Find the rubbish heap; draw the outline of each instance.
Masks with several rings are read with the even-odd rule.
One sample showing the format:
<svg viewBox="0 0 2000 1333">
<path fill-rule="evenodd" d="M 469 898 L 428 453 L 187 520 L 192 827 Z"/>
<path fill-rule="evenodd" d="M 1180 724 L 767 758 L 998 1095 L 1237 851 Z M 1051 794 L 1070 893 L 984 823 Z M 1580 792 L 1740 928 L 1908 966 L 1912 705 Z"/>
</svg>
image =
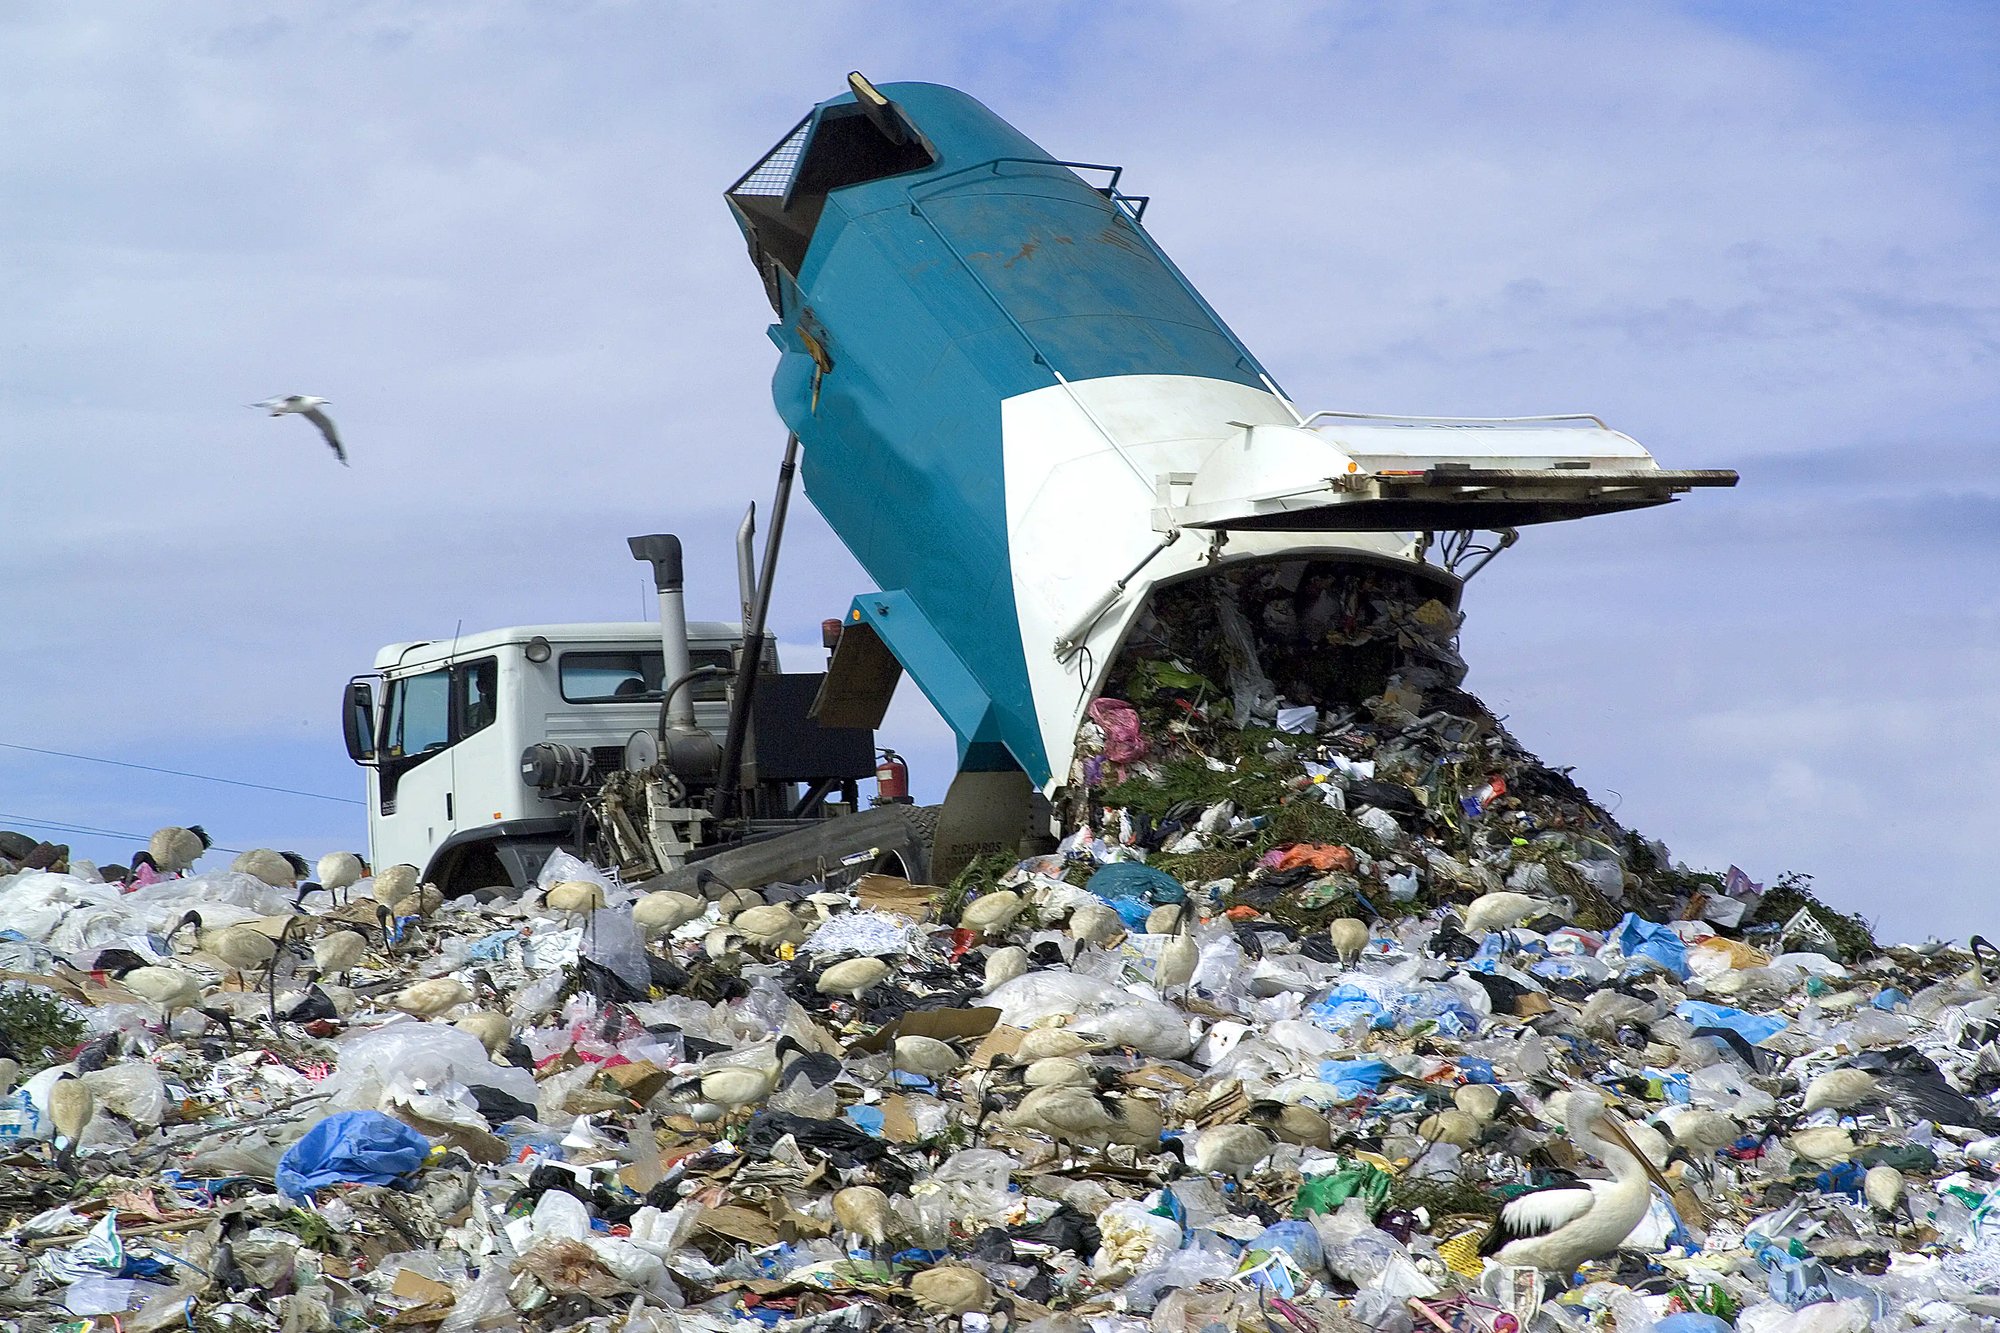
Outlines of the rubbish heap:
<svg viewBox="0 0 2000 1333">
<path fill-rule="evenodd" d="M 954 1325 L 970 1333 L 1410 1330 L 1815 1333 L 2000 1327 L 2000 998 L 1975 953 L 1939 944 L 1882 948 L 1793 877 L 1771 886 L 1681 868 L 1522 747 L 1461 684 L 1456 612 L 1404 577 L 1300 562 L 1163 592 L 1086 725 L 1055 851 L 977 862 L 945 888 L 880 877 L 644 894 L 560 853 L 531 890 L 443 901 L 400 866 L 327 889 L 278 858 L 198 876 L 104 874 L 49 845 L 0 834 L 0 1030 L 9 1096 L 0 1110 L 0 1328 L 801 1330 Z"/>
</svg>

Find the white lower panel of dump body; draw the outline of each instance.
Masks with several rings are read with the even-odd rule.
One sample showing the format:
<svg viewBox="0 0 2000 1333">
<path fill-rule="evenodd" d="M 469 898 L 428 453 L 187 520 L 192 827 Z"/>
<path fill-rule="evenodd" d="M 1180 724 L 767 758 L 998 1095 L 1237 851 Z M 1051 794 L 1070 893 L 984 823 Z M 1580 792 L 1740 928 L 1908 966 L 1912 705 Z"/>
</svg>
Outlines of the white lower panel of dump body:
<svg viewBox="0 0 2000 1333">
<path fill-rule="evenodd" d="M 1005 489 L 1013 581 L 1029 681 L 1054 784 L 1065 780 L 1072 760 L 1076 730 L 1152 586 L 1211 566 L 1212 534 L 1189 531 L 1148 561 L 1116 603 L 1075 639 L 1080 651 L 1060 656 L 1055 645 L 1163 540 L 1152 524 L 1157 477 L 1195 470 L 1218 445 L 1247 425 L 1293 425 L 1297 419 L 1278 396 L 1233 382 L 1181 376 L 1139 375 L 1060 384 L 1002 401 Z M 1232 533 L 1220 550 L 1225 561 L 1294 555 L 1346 553 L 1416 563 L 1412 537 L 1394 533 Z"/>
</svg>

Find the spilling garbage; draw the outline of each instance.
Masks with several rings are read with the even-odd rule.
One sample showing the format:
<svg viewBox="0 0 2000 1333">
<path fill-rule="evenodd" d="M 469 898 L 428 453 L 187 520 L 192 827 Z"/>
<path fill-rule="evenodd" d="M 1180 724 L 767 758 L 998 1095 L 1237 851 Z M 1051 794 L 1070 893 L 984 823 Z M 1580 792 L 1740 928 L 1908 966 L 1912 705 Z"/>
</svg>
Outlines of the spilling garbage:
<svg viewBox="0 0 2000 1333">
<path fill-rule="evenodd" d="M 984 859 L 942 887 L 871 875 L 651 893 L 559 852 L 530 889 L 443 900 L 404 868 L 268 855 L 190 874 L 197 831 L 166 829 L 134 867 L 92 867 L 39 840 L 0 834 L 0 1328 L 791 1330 L 915 1326 L 1125 1333 L 1255 1329 L 1821 1333 L 2000 1326 L 2000 1000 L 1976 948 L 1880 946 L 1801 881 L 1690 871 L 1522 747 L 1462 683 L 1457 613 L 1404 575 L 1298 561 L 1160 593 L 1092 710 L 1058 806 L 1064 836 L 1054 850 Z"/>
</svg>

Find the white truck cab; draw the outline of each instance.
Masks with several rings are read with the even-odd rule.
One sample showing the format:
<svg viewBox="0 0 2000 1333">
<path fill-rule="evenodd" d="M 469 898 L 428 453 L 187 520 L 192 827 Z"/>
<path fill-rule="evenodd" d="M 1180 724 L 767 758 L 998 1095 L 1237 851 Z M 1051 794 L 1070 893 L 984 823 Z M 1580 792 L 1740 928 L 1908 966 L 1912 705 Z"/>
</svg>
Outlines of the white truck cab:
<svg viewBox="0 0 2000 1333">
<path fill-rule="evenodd" d="M 663 651 L 657 622 L 514 626 L 446 639 L 391 644 L 377 652 L 372 675 L 350 683 L 346 721 L 351 756 L 365 762 L 371 865 L 405 862 L 430 869 L 430 878 L 503 883 L 532 875 L 573 823 L 574 805 L 529 782 L 522 770 L 522 752 L 538 743 L 567 746 L 589 759 L 592 773 L 607 773 L 625 768 L 627 744 L 635 733 L 651 733 L 661 713 Z M 692 664 L 729 670 L 741 635 L 740 625 L 696 621 L 688 625 Z M 719 738 L 728 722 L 728 679 L 719 673 L 691 684 L 697 725 Z M 775 647 L 766 649 L 765 671 L 777 670 Z M 518 864 L 483 865 L 505 855 Z"/>
<path fill-rule="evenodd" d="M 711 884 L 722 874 L 805 877 L 830 866 L 920 875 L 928 866 L 930 826 L 919 812 L 897 806 L 860 812 L 857 782 L 876 773 L 872 728 L 822 725 L 815 717 L 824 673 L 781 673 L 772 638 L 748 661 L 740 624 L 686 621 L 682 602 L 680 545 L 671 535 L 631 538 L 633 554 L 653 567 L 662 612 L 659 622 L 526 625 L 388 645 L 376 654 L 373 672 L 349 680 L 342 706 L 348 755 L 366 770 L 370 860 L 377 867 L 409 862 L 450 895 L 490 888 L 523 888 L 535 880 L 551 852 L 560 847 L 612 868 L 634 885 L 680 877 Z"/>
</svg>

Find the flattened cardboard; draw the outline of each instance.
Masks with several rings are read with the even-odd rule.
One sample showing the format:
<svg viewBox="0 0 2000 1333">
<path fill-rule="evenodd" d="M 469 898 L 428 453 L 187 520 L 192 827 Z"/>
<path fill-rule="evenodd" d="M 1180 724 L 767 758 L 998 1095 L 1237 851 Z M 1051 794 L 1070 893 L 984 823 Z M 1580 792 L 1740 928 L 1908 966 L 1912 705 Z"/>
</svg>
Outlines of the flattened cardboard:
<svg viewBox="0 0 2000 1333">
<path fill-rule="evenodd" d="M 895 1037 L 917 1035 L 948 1041 L 982 1037 L 993 1030 L 1002 1011 L 996 1008 L 981 1007 L 968 1009 L 954 1008 L 909 1012 L 848 1047 L 848 1054 L 871 1054 L 885 1050 Z"/>
<path fill-rule="evenodd" d="M 1011 1060 L 1027 1035 L 1028 1030 L 1004 1025 L 996 1025 L 970 1056 L 970 1063 L 977 1068 L 989 1068 L 997 1061 L 1003 1059 Z"/>
<path fill-rule="evenodd" d="M 698 1219 L 697 1225 L 712 1232 L 756 1246 L 776 1244 L 780 1238 L 778 1229 L 766 1214 L 742 1205 L 730 1204 L 717 1207 L 705 1208 Z"/>
<path fill-rule="evenodd" d="M 855 890 L 860 908 L 904 916 L 919 922 L 928 921 L 934 913 L 935 899 L 940 890 L 934 887 L 915 885 L 903 878 L 881 874 L 868 874 L 856 883 Z"/>
</svg>

